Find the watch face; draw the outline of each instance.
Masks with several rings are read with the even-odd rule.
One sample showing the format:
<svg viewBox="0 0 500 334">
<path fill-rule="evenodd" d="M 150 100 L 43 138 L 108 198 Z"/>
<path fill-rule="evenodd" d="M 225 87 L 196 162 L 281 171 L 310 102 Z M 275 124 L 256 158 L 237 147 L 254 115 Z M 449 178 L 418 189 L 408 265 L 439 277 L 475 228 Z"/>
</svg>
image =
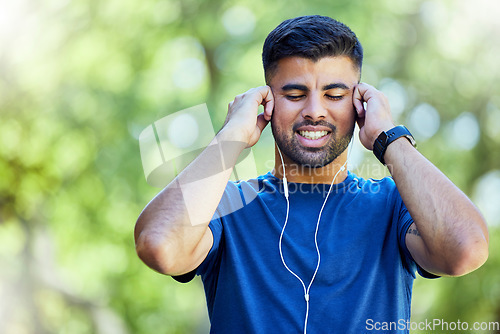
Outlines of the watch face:
<svg viewBox="0 0 500 334">
<path fill-rule="evenodd" d="M 386 132 L 384 130 L 379 136 L 377 139 L 381 144 L 385 146 L 388 137 Z"/>
<path fill-rule="evenodd" d="M 416 142 L 407 128 L 401 125 L 393 128 L 392 130 L 384 131 L 378 136 L 373 145 L 373 152 L 378 159 L 385 165 L 384 154 L 386 150 L 388 145 L 389 145 L 394 141 L 402 137 L 406 137 L 415 148 L 416 146 Z"/>
<path fill-rule="evenodd" d="M 374 143 L 373 150 L 376 155 L 382 155 L 387 142 L 388 137 L 386 133 L 387 132 L 382 132 L 377 138 Z"/>
</svg>

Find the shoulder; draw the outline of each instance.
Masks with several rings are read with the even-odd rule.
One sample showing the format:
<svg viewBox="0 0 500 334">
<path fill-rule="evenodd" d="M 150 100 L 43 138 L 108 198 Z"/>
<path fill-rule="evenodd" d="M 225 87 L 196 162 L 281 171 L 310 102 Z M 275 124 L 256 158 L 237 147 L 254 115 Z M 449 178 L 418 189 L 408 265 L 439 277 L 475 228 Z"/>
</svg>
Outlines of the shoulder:
<svg viewBox="0 0 500 334">
<path fill-rule="evenodd" d="M 231 180 L 227 183 L 225 191 L 229 193 L 234 193 L 236 192 L 244 194 L 247 193 L 254 193 L 256 196 L 264 191 L 268 191 L 271 189 L 275 189 L 279 188 L 280 180 L 269 172 L 258 177 L 246 180 L 239 180 L 235 181 Z"/>
<path fill-rule="evenodd" d="M 366 179 L 357 176 L 353 174 L 353 179 L 349 187 L 348 191 L 353 194 L 355 199 L 364 203 L 367 205 L 376 206 L 381 209 L 390 210 L 394 210 L 402 205 L 402 200 L 395 183 L 392 177 L 389 176 L 378 179 L 372 178 Z"/>
<path fill-rule="evenodd" d="M 396 185 L 392 177 L 388 176 L 380 179 L 371 178 L 365 179 L 354 174 L 350 172 L 350 176 L 352 175 L 351 187 L 355 187 L 361 190 L 361 192 L 365 194 L 369 194 L 375 196 L 379 196 L 388 195 L 397 191 Z"/>
<path fill-rule="evenodd" d="M 216 218 L 222 217 L 239 210 L 246 206 L 255 200 L 267 196 L 265 195 L 276 194 L 280 188 L 280 180 L 276 178 L 270 173 L 267 174 L 261 175 L 255 178 L 247 180 L 229 181 L 226 186 L 225 190 L 218 207 L 215 217 Z"/>
</svg>

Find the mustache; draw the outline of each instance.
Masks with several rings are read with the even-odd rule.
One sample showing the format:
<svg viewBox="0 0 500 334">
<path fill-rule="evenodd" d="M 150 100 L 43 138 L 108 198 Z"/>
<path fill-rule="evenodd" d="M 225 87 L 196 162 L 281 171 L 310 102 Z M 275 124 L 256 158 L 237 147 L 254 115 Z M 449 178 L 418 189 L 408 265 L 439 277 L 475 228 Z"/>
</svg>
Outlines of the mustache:
<svg viewBox="0 0 500 334">
<path fill-rule="evenodd" d="M 316 122 L 309 120 L 306 120 L 302 121 L 293 125 L 293 131 L 296 132 L 299 127 L 306 126 L 322 126 L 330 128 L 332 132 L 335 132 L 336 131 L 336 127 L 332 124 L 323 120 L 317 121 Z"/>
</svg>

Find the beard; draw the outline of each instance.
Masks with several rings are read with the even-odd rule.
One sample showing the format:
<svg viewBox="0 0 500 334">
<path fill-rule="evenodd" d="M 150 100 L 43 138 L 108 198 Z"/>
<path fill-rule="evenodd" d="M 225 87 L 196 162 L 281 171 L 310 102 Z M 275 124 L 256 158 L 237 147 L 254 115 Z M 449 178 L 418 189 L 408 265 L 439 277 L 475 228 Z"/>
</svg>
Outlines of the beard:
<svg viewBox="0 0 500 334">
<path fill-rule="evenodd" d="M 333 161 L 346 150 L 353 135 L 354 129 L 354 122 L 351 129 L 343 136 L 337 139 L 337 129 L 334 125 L 324 121 L 313 122 L 307 119 L 302 122 L 298 123 L 293 126 L 292 131 L 285 131 L 276 127 L 276 125 L 271 121 L 272 132 L 279 149 L 294 162 L 305 167 L 316 168 L 324 167 Z M 299 127 L 308 125 L 317 126 L 325 126 L 331 129 L 331 135 L 329 141 L 323 147 L 306 147 L 301 145 L 297 139 L 296 134 Z"/>
</svg>

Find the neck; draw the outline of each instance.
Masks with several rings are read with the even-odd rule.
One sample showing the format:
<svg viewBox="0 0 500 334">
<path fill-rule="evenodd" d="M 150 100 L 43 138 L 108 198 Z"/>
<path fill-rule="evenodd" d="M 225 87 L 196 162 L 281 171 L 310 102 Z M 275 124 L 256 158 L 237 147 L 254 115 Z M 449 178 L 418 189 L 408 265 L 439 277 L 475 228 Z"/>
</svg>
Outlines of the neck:
<svg viewBox="0 0 500 334">
<path fill-rule="evenodd" d="M 283 155 L 284 168 L 277 148 L 275 148 L 275 165 L 272 173 L 277 177 L 283 179 L 283 169 L 286 173 L 286 177 L 289 182 L 317 184 L 330 184 L 335 175 L 345 163 L 347 159 L 347 149 L 333 161 L 326 166 L 313 168 L 297 164 L 289 159 L 286 155 Z M 345 170 L 340 172 L 336 178 L 334 183 L 337 184 L 343 182 L 346 178 L 348 174 L 346 165 Z"/>
</svg>

